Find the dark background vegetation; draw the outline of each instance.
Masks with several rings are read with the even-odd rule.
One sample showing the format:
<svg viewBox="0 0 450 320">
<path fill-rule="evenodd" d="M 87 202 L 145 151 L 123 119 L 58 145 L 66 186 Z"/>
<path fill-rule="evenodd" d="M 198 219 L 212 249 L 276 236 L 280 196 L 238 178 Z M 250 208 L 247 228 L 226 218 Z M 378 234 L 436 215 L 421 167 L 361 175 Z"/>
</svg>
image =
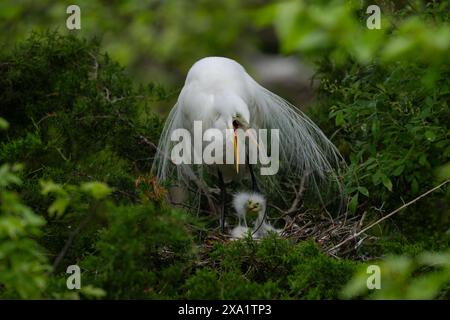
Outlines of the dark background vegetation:
<svg viewBox="0 0 450 320">
<path fill-rule="evenodd" d="M 189 66 L 199 58 L 214 54 L 239 60 L 257 80 L 304 109 L 340 149 L 349 167 L 343 174 L 348 215 L 367 225 L 450 178 L 449 100 L 450 96 L 450 5 L 444 1 L 273 1 L 76 1 L 81 8 L 81 31 L 68 31 L 65 27 L 67 3 L 51 1 L 3 1 L 0 5 L 1 48 L 0 53 L 0 298 L 94 299 L 99 298 L 220 299 L 449 298 L 450 269 L 449 187 L 436 190 L 368 231 L 366 241 L 351 244 L 349 253 L 330 254 L 316 238 L 271 237 L 258 242 L 250 239 L 230 242 L 216 236 L 216 219 L 209 213 L 193 214 L 181 208 L 172 208 L 163 198 L 165 190 L 153 183 L 150 168 L 165 116 L 175 101 Z M 82 271 L 82 290 L 69 291 L 66 286 L 66 266 L 78 263 Z M 372 263 L 381 266 L 382 289 L 369 292 L 366 287 L 366 267 Z M 378 4 L 382 12 L 382 29 L 366 29 L 367 5 Z"/>
</svg>

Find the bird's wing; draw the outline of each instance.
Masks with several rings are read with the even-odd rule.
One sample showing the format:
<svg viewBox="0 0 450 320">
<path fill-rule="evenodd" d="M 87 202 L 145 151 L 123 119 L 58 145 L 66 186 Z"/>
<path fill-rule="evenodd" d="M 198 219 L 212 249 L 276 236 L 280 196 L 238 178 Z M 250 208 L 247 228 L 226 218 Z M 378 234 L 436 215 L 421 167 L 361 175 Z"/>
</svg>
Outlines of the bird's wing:
<svg viewBox="0 0 450 320">
<path fill-rule="evenodd" d="M 251 108 L 252 115 L 251 116 L 260 127 L 266 129 L 279 129 L 279 139 L 280 173 L 284 170 L 289 172 L 289 176 L 300 179 L 307 176 L 308 182 L 314 184 L 315 189 L 323 189 L 325 185 L 328 187 L 332 184 L 337 187 L 340 194 L 342 188 L 336 178 L 336 174 L 344 162 L 342 157 L 337 149 L 333 144 L 317 126 L 303 113 L 290 103 L 256 83 L 253 79 L 251 79 L 254 84 L 254 93 L 253 104 Z M 276 184 L 278 177 L 268 177 L 271 184 L 275 183 L 274 187 L 279 188 Z"/>
<path fill-rule="evenodd" d="M 180 112 L 177 103 L 172 109 L 169 114 L 166 121 L 159 140 L 158 147 L 153 164 L 152 170 L 160 180 L 165 180 L 169 175 L 171 161 L 170 160 L 170 151 L 171 149 L 170 136 L 173 130 L 180 127 L 180 120 L 181 122 Z"/>
<path fill-rule="evenodd" d="M 152 168 L 152 172 L 156 174 L 158 181 L 169 181 L 177 183 L 181 185 L 188 186 L 193 182 L 202 189 L 207 188 L 202 179 L 203 171 L 201 166 L 190 164 L 181 164 L 175 165 L 170 158 L 172 149 L 175 144 L 181 143 L 185 143 L 184 150 L 190 149 L 193 157 L 194 150 L 192 145 L 185 140 L 181 142 L 174 142 L 170 139 L 173 131 L 180 128 L 185 129 L 192 133 L 193 127 L 193 121 L 198 120 L 205 123 L 210 111 L 209 105 L 210 103 L 208 95 L 202 94 L 196 94 L 195 83 L 194 84 L 186 85 L 181 92 L 177 102 L 168 115 L 158 143 L 158 149 L 156 153 Z"/>
<path fill-rule="evenodd" d="M 190 167 L 190 166 L 181 164 L 177 166 L 170 160 L 170 155 L 172 148 L 175 143 L 171 141 L 170 137 L 174 129 L 185 128 L 183 121 L 184 118 L 182 114 L 183 112 L 178 103 L 171 109 L 166 121 L 159 140 L 158 147 L 153 164 L 152 170 L 156 175 L 159 181 L 174 179 L 179 181 L 182 180 L 186 182 L 193 179 L 194 173 Z"/>
</svg>

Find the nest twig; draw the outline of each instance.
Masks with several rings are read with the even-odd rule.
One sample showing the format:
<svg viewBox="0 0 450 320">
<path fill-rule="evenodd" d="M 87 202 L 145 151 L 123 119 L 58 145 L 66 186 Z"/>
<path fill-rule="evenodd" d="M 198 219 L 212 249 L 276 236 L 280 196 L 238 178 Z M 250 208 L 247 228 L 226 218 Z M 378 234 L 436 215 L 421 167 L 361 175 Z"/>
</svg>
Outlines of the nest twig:
<svg viewBox="0 0 450 320">
<path fill-rule="evenodd" d="M 286 215 L 284 216 L 285 224 L 283 235 L 294 239 L 298 241 L 311 238 L 321 245 L 328 254 L 338 257 L 347 256 L 356 253 L 357 249 L 368 239 L 376 239 L 376 237 L 367 235 L 366 232 L 373 227 L 421 199 L 422 198 L 446 185 L 450 180 L 447 180 L 429 190 L 384 216 L 364 226 L 364 221 L 366 217 L 366 212 L 349 218 L 345 214 L 334 219 L 318 214 L 317 210 L 311 210 L 298 214 L 293 217 Z"/>
</svg>

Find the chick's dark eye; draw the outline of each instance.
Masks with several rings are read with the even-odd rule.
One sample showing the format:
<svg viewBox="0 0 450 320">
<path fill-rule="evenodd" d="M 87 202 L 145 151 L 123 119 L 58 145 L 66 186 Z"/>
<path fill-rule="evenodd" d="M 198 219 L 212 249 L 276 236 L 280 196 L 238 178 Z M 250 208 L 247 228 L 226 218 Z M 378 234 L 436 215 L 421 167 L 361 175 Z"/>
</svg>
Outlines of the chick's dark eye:
<svg viewBox="0 0 450 320">
<path fill-rule="evenodd" d="M 237 120 L 233 120 L 232 124 L 235 129 L 239 127 L 239 122 Z"/>
</svg>

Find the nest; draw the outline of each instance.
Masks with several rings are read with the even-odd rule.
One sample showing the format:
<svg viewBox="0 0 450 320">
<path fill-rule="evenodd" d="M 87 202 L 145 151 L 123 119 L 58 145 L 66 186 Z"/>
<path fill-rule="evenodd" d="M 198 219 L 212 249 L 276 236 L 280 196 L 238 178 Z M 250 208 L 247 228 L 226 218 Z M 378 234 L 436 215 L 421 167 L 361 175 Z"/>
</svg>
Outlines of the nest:
<svg viewBox="0 0 450 320">
<path fill-rule="evenodd" d="M 335 218 L 330 217 L 319 213 L 318 210 L 307 210 L 307 211 L 297 214 L 292 217 L 287 215 L 283 218 L 285 222 L 285 226 L 282 233 L 282 236 L 293 239 L 294 241 L 299 242 L 308 239 L 314 239 L 323 249 L 327 253 L 335 257 L 343 257 L 356 256 L 358 249 L 366 239 L 376 239 L 364 233 L 359 233 L 362 229 L 365 215 L 349 217 L 345 214 Z"/>
<path fill-rule="evenodd" d="M 281 233 L 282 237 L 292 239 L 296 242 L 312 239 L 321 246 L 326 253 L 334 257 L 339 258 L 343 257 L 350 258 L 355 258 L 359 260 L 368 260 L 374 258 L 358 254 L 359 249 L 365 242 L 377 240 L 377 237 L 369 235 L 365 232 L 424 197 L 450 183 L 450 179 L 445 181 L 408 202 L 389 213 L 385 214 L 371 222 L 365 224 L 366 213 L 349 215 L 347 211 L 334 218 L 326 209 L 324 205 L 321 209 L 309 209 L 305 210 L 303 206 L 303 196 L 305 189 L 304 185 L 305 179 L 302 179 L 298 185 L 291 185 L 293 192 L 287 193 L 293 200 L 290 207 L 285 210 L 279 208 L 275 205 L 268 202 L 268 207 L 275 209 L 280 213 L 280 217 L 285 223 Z M 212 248 L 215 241 L 227 242 L 231 240 L 229 235 L 220 233 L 218 229 L 212 232 L 204 230 L 207 234 L 203 247 L 207 250 Z M 201 201 L 199 201 L 196 209 L 197 215 L 202 211 L 211 214 L 212 211 L 217 214 L 216 210 L 201 210 Z M 189 211 L 196 208 L 194 207 L 183 206 Z"/>
</svg>

